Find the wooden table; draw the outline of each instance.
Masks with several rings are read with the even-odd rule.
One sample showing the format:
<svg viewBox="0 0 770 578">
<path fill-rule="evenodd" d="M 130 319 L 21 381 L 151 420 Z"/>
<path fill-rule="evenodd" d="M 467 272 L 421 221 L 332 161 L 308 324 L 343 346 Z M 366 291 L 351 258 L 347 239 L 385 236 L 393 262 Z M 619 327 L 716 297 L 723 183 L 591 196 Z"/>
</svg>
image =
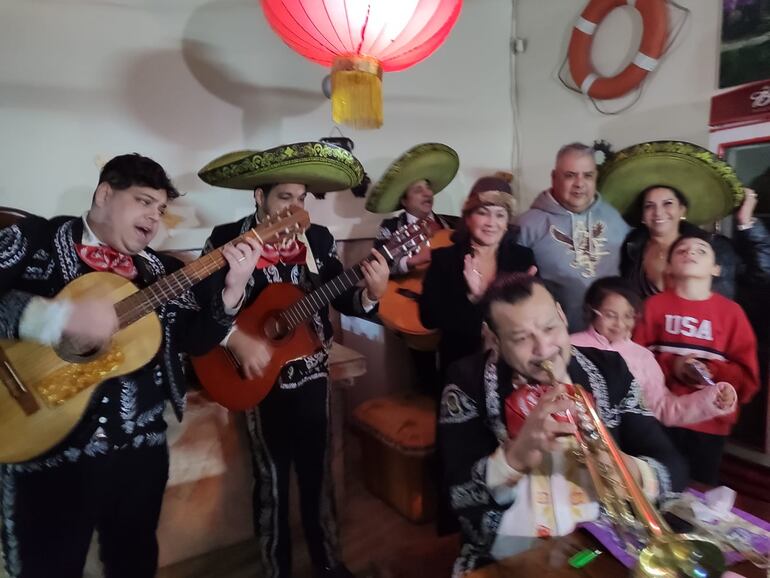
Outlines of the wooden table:
<svg viewBox="0 0 770 578">
<path fill-rule="evenodd" d="M 329 359 L 330 378 L 332 383 L 338 385 L 349 386 L 353 384 L 352 380 L 356 377 L 363 376 L 366 372 L 366 358 L 359 352 L 333 341 Z"/>
<path fill-rule="evenodd" d="M 597 578 L 630 576 L 630 572 L 610 554 L 604 551 L 604 547 L 591 535 L 582 530 L 564 537 L 539 542 L 535 548 L 468 574 L 466 578 L 504 578 L 523 577 L 552 578 L 584 577 Z M 770 503 L 738 495 L 735 506 L 765 520 L 770 520 Z M 603 553 L 582 569 L 574 569 L 568 565 L 567 560 L 573 555 L 583 549 L 601 549 Z M 767 578 L 766 571 L 757 568 L 749 562 L 742 562 L 729 569 L 747 578 Z M 692 484 L 697 489 L 705 492 L 708 488 L 698 484 Z"/>
</svg>

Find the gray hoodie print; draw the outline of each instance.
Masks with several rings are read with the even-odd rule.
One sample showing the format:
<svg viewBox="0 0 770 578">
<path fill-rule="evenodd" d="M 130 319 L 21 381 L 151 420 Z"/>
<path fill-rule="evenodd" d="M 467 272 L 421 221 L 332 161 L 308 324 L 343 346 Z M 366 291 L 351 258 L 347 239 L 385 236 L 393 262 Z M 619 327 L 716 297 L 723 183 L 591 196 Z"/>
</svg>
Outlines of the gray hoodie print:
<svg viewBox="0 0 770 578">
<path fill-rule="evenodd" d="M 620 250 L 623 242 L 630 229 L 615 208 L 602 200 L 599 195 L 589 208 L 582 213 L 573 213 L 559 204 L 549 190 L 541 193 L 532 204 L 531 208 L 518 217 L 519 243 L 533 250 L 540 275 L 545 281 L 565 311 L 571 332 L 580 331 L 585 327 L 582 304 L 586 289 L 597 279 L 619 274 Z"/>
</svg>

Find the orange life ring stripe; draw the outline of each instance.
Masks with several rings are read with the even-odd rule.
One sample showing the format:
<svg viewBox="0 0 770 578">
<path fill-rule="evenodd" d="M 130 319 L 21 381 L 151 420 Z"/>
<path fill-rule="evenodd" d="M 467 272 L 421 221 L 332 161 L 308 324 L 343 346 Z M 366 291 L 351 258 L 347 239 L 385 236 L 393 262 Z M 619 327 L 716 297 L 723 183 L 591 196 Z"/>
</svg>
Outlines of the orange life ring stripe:
<svg viewBox="0 0 770 578">
<path fill-rule="evenodd" d="M 573 30 L 568 51 L 568 57 L 571 76 L 582 92 L 596 99 L 610 99 L 619 97 L 629 92 L 641 83 L 649 72 L 655 68 L 664 51 L 668 33 L 668 14 L 665 0 L 591 0 L 578 19 Z M 643 33 L 638 53 L 631 63 L 614 77 L 602 77 L 597 74 L 591 62 L 591 49 L 594 31 L 611 11 L 625 5 L 633 6 L 640 12 L 643 24 Z"/>
</svg>

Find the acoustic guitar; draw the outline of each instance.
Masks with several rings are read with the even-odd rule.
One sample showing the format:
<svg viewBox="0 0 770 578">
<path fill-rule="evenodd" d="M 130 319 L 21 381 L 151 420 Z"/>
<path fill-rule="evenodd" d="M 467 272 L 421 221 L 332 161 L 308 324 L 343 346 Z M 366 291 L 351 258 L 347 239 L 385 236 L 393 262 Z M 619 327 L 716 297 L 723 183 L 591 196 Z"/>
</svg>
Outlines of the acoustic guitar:
<svg viewBox="0 0 770 578">
<path fill-rule="evenodd" d="M 438 342 L 438 333 L 434 330 L 427 329 L 420 323 L 418 300 L 422 292 L 422 284 L 429 264 L 424 264 L 404 275 L 389 280 L 385 294 L 380 302 L 379 311 L 379 316 L 385 326 L 391 330 L 403 336 L 410 347 L 417 350 L 430 351 L 435 350 Z M 430 241 L 431 250 L 452 245 L 451 236 L 454 231 L 450 229 L 442 229 L 434 233 Z"/>
<path fill-rule="evenodd" d="M 241 311 L 237 318 L 238 329 L 269 344 L 273 349 L 271 360 L 261 375 L 253 379 L 245 379 L 234 356 L 226 347 L 216 347 L 205 355 L 191 358 L 197 376 L 202 385 L 212 399 L 230 410 L 239 411 L 253 408 L 267 395 L 287 363 L 310 355 L 322 348 L 319 338 L 309 322 L 313 315 L 343 293 L 357 284 L 363 277 L 360 263 L 307 294 L 295 285 L 284 283 L 273 283 L 266 286 L 252 304 Z M 416 252 L 430 238 L 430 228 L 425 220 L 400 228 L 394 235 L 378 248 L 389 264 L 404 255 Z"/>
<path fill-rule="evenodd" d="M 11 463 L 29 460 L 52 448 L 66 437 L 79 422 L 97 385 L 108 379 L 128 374 L 148 364 L 159 350 L 162 339 L 161 322 L 153 310 L 180 295 L 227 264 L 221 250 L 217 249 L 141 290 L 124 277 L 109 272 L 92 272 L 77 278 L 62 289 L 55 299 L 71 299 L 106 298 L 113 301 L 119 322 L 119 330 L 105 348 L 85 353 L 77 351 L 65 343 L 52 347 L 32 342 L 0 340 L 0 463 Z M 232 242 L 251 236 L 265 243 L 296 235 L 309 227 L 308 213 L 301 209 L 294 209 L 247 232 Z"/>
</svg>

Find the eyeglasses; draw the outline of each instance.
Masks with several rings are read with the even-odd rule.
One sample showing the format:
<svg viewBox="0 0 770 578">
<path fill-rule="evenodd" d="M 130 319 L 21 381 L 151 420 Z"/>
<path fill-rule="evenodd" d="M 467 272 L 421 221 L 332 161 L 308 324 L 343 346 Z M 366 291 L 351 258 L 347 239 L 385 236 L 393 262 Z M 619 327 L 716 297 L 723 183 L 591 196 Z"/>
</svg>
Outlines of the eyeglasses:
<svg viewBox="0 0 770 578">
<path fill-rule="evenodd" d="M 619 316 L 615 311 L 603 312 L 594 308 L 590 309 L 598 316 L 613 322 L 618 321 L 622 321 L 628 324 L 635 324 L 640 316 L 635 312 L 632 314 L 626 314 Z"/>
</svg>

